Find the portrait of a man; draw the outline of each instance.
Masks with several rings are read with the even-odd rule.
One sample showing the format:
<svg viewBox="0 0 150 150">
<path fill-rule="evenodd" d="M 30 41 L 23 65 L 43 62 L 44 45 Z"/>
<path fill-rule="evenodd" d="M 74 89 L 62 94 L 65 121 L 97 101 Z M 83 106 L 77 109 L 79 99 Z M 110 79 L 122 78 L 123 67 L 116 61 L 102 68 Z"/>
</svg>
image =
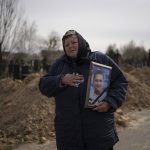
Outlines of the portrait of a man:
<svg viewBox="0 0 150 150">
<path fill-rule="evenodd" d="M 103 85 L 104 83 L 103 84 L 104 80 L 104 77 L 102 72 L 101 71 L 97 71 L 93 76 L 92 82 L 93 80 L 93 86 L 91 86 L 89 99 L 89 103 L 91 103 L 91 105 L 102 92 L 104 87 Z M 102 98 L 104 97 L 104 93 L 103 95 L 102 93 L 103 96 L 101 96 L 97 101 L 95 104 L 101 100 L 102 100 Z"/>
<path fill-rule="evenodd" d="M 104 100 L 107 95 L 107 94 L 109 87 L 110 77 L 111 71 L 111 67 L 103 65 L 98 63 L 93 62 L 92 61 L 91 66 L 89 77 L 89 80 L 87 90 L 86 100 L 85 107 L 93 107 L 98 105 L 100 101 Z"/>
</svg>

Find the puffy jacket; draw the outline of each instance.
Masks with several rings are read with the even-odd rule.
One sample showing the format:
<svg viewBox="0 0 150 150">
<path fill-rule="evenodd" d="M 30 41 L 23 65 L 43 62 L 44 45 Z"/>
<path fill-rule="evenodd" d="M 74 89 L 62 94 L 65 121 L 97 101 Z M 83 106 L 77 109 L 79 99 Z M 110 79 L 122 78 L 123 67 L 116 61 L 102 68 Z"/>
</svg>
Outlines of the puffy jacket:
<svg viewBox="0 0 150 150">
<path fill-rule="evenodd" d="M 107 56 L 99 52 L 89 52 L 85 59 L 81 59 L 80 61 L 74 62 L 69 59 L 65 55 L 55 61 L 50 70 L 48 74 L 41 78 L 39 84 L 39 88 L 42 94 L 48 97 L 55 97 L 56 109 L 55 127 L 56 133 L 56 138 L 57 146 L 58 150 L 98 150 L 102 149 L 103 150 L 107 149 L 112 146 L 118 141 L 118 137 L 116 132 L 114 118 L 114 112 L 117 108 L 121 106 L 125 98 L 127 90 L 127 82 L 122 72 L 116 64 Z M 84 108 L 89 70 L 90 61 L 98 62 L 112 67 L 110 86 L 108 94 L 105 100 L 113 107 L 107 112 L 96 112 L 89 108 Z M 72 73 L 76 72 L 84 76 L 84 82 L 77 87 L 67 86 L 60 86 L 61 76 L 67 73 Z"/>
</svg>

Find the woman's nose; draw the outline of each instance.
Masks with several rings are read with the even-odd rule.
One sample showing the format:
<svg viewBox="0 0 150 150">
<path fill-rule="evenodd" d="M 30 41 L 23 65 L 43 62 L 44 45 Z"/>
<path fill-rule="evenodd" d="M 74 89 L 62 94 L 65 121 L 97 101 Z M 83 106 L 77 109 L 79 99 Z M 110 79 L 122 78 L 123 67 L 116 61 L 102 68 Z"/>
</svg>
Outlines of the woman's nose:
<svg viewBox="0 0 150 150">
<path fill-rule="evenodd" d="M 69 44 L 69 48 L 72 48 L 73 46 L 73 44 Z"/>
</svg>

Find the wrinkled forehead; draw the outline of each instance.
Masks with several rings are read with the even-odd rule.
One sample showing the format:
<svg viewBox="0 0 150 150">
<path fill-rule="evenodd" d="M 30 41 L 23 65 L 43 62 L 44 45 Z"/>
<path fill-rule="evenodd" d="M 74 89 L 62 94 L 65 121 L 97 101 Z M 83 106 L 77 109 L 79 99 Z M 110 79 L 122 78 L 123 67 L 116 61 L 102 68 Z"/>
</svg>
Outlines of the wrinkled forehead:
<svg viewBox="0 0 150 150">
<path fill-rule="evenodd" d="M 78 41 L 78 37 L 75 35 L 71 35 L 67 36 L 64 40 L 64 42 L 70 41 L 71 40 Z"/>
</svg>

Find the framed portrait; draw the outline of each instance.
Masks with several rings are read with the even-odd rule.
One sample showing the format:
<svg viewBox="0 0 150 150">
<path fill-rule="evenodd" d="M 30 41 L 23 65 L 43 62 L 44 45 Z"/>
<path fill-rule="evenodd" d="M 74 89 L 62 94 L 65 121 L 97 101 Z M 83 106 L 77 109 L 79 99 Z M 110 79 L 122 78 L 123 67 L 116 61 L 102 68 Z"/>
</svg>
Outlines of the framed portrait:
<svg viewBox="0 0 150 150">
<path fill-rule="evenodd" d="M 109 88 L 110 84 L 110 80 L 112 67 L 108 66 L 98 63 L 91 61 L 90 65 L 89 74 L 87 89 L 86 95 L 85 108 L 92 108 L 96 106 L 98 106 L 99 102 L 100 102 L 106 98 Z"/>
</svg>

